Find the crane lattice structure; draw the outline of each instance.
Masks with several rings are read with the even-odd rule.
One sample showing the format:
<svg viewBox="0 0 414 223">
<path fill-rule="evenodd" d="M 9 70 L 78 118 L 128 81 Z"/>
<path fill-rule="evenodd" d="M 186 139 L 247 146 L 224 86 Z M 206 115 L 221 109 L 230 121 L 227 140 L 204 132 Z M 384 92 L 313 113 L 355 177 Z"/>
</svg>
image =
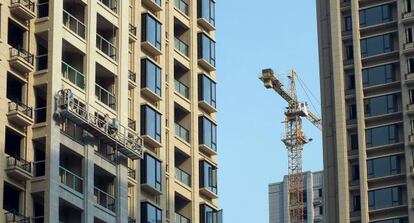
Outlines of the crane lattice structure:
<svg viewBox="0 0 414 223">
<path fill-rule="evenodd" d="M 288 102 L 288 107 L 284 114 L 285 116 L 285 134 L 281 141 L 285 144 L 288 154 L 288 187 L 289 217 L 291 223 L 303 223 L 304 217 L 303 187 L 302 168 L 302 154 L 304 145 L 308 143 L 309 139 L 304 135 L 302 127 L 302 117 L 304 117 L 321 130 L 321 120 L 317 115 L 307 110 L 307 103 L 299 102 L 297 97 L 296 88 L 296 73 L 293 69 L 289 75 L 288 75 L 290 86 L 288 90 L 284 88 L 282 83 L 274 74 L 273 70 L 269 69 L 263 69 L 260 79 L 263 81 L 264 85 L 267 89 L 271 88 L 279 94 L 284 100 Z"/>
</svg>

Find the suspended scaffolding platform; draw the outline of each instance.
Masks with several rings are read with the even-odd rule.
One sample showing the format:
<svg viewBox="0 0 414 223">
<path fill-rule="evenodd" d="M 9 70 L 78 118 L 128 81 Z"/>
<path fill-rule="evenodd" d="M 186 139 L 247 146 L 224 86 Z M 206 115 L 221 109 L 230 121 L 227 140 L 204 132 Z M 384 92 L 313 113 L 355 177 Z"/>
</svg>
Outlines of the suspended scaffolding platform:
<svg viewBox="0 0 414 223">
<path fill-rule="evenodd" d="M 106 143 L 114 145 L 116 149 L 124 155 L 133 160 L 139 159 L 143 159 L 143 141 L 140 136 L 122 125 L 120 125 L 118 119 L 109 119 L 108 115 L 103 114 L 97 109 L 74 96 L 70 89 L 64 89 L 58 91 L 57 95 L 55 96 L 57 108 L 57 113 L 61 116 L 69 119 L 97 138 L 101 139 Z"/>
</svg>

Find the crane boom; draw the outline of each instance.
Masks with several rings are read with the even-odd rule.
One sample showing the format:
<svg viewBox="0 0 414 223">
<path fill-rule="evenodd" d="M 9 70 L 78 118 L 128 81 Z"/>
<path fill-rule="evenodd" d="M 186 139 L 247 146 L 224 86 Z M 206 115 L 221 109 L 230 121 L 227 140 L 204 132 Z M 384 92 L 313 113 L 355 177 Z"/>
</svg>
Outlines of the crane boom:
<svg viewBox="0 0 414 223">
<path fill-rule="evenodd" d="M 273 88 L 284 100 L 288 102 L 288 107 L 284 114 L 285 116 L 285 135 L 282 141 L 285 145 L 288 152 L 288 168 L 289 172 L 288 177 L 288 192 L 289 214 L 289 222 L 294 223 L 303 223 L 304 217 L 303 187 L 302 168 L 302 158 L 303 148 L 309 141 L 302 132 L 302 117 L 306 118 L 321 131 L 321 119 L 313 113 L 308 111 L 307 107 L 307 103 L 298 102 L 296 90 L 296 72 L 293 70 L 289 76 L 290 82 L 290 87 L 287 91 L 283 86 L 282 82 L 275 76 L 273 70 L 269 69 L 264 69 L 260 78 L 267 89 Z"/>
</svg>

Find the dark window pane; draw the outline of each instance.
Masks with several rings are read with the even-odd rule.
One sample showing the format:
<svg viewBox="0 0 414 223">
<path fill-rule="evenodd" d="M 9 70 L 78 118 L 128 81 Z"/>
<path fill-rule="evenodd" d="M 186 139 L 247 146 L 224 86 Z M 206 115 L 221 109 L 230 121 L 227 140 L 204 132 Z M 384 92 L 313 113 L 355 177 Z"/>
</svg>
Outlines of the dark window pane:
<svg viewBox="0 0 414 223">
<path fill-rule="evenodd" d="M 210 148 L 216 151 L 217 149 L 216 125 L 210 121 L 210 120 L 203 116 L 199 118 L 199 138 L 200 144 L 204 144 Z"/>
<path fill-rule="evenodd" d="M 384 23 L 392 20 L 391 11 L 391 6 L 389 5 L 380 5 L 382 6 L 371 7 L 373 8 L 364 9 L 360 11 L 360 26 L 362 27 L 374 25 Z"/>
<path fill-rule="evenodd" d="M 161 68 L 153 62 L 147 59 L 143 59 L 142 61 L 141 59 L 141 87 L 143 88 L 147 88 L 149 89 L 159 96 L 161 96 Z"/>
<path fill-rule="evenodd" d="M 362 57 L 374 56 L 375 55 L 384 53 L 389 52 L 393 50 L 393 38 L 392 34 L 385 34 L 379 36 L 371 37 L 364 39 L 361 40 L 361 53 Z"/>
<path fill-rule="evenodd" d="M 151 186 L 157 190 L 160 191 L 162 190 L 161 174 L 162 176 L 161 169 L 161 161 L 160 161 L 154 157 L 148 154 L 144 154 L 144 159 L 145 160 L 141 161 L 141 183 L 150 185 Z"/>
<path fill-rule="evenodd" d="M 156 20 L 153 16 L 147 13 L 142 15 L 142 42 L 148 42 L 158 49 L 161 50 L 161 23 Z"/>
<path fill-rule="evenodd" d="M 161 143 L 161 114 L 159 113 L 155 110 L 147 105 L 142 105 L 141 108 L 141 134 L 143 135 L 147 135 L 149 136 L 158 142 Z"/>
<path fill-rule="evenodd" d="M 215 42 L 205 34 L 203 33 L 199 33 L 198 38 L 198 59 L 203 59 L 213 66 L 215 66 Z"/>
<path fill-rule="evenodd" d="M 398 133 L 398 129 L 397 125 L 386 125 L 388 126 L 383 126 L 374 128 L 366 129 L 366 143 L 367 147 L 372 147 L 385 145 L 394 143 L 399 142 Z"/>
</svg>

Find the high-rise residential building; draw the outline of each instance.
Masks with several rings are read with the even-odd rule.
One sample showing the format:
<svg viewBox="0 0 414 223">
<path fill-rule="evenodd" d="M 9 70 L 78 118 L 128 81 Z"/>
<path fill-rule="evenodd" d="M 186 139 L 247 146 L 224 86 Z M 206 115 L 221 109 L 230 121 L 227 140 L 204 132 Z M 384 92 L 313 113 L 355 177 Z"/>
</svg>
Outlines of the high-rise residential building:
<svg viewBox="0 0 414 223">
<path fill-rule="evenodd" d="M 414 49 L 413 35 L 414 21 L 413 0 L 386 0 L 317 0 L 317 13 L 319 40 L 320 68 L 320 76 L 322 104 L 325 186 L 325 221 L 341 223 L 350 222 L 399 223 L 414 222 L 413 148 L 414 142 Z"/>
<path fill-rule="evenodd" d="M 215 0 L 15 0 L 6 0 L 0 2 L 0 102 L 2 108 L 0 114 L 0 208 L 1 212 L 0 222 L 70 223 L 133 222 L 220 223 L 222 219 L 218 205 L 217 184 L 216 90 L 215 73 L 216 68 L 215 43 Z"/>
<path fill-rule="evenodd" d="M 312 223 L 317 222 L 323 223 L 324 202 L 323 197 L 323 170 L 318 172 L 303 172 L 304 194 L 304 222 Z M 268 190 L 269 196 L 269 223 L 284 223 L 289 222 L 289 218 L 288 191 L 288 178 L 289 177 L 285 176 L 282 182 L 275 183 L 269 184 Z"/>
</svg>

